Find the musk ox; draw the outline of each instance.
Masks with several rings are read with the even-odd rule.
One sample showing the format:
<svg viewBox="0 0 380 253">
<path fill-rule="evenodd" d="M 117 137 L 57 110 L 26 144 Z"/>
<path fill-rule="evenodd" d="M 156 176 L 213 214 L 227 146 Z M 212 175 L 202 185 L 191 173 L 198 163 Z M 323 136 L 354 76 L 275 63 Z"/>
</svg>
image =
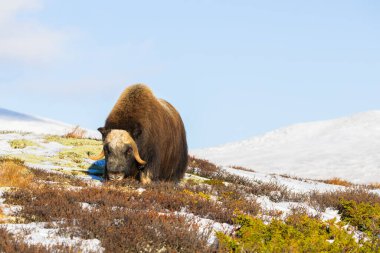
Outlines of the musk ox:
<svg viewBox="0 0 380 253">
<path fill-rule="evenodd" d="M 178 181 L 183 177 L 187 167 L 188 157 L 188 150 L 185 129 L 181 118 L 179 114 L 173 106 L 165 100 L 156 98 L 150 89 L 146 86 L 142 84 L 137 84 L 126 88 L 120 97 L 107 118 L 104 126 L 98 129 L 102 135 L 103 143 L 103 150 L 101 154 L 93 159 L 100 159 L 105 156 L 106 163 L 104 177 L 111 180 L 118 180 L 123 178 L 132 176 L 144 183 L 158 180 L 169 181 Z"/>
</svg>

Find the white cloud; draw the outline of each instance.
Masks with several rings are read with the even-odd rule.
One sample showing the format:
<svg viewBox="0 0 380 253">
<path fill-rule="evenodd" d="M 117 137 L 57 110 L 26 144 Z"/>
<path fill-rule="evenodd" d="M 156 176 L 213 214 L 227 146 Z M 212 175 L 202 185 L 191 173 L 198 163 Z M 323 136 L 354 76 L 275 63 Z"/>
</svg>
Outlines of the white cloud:
<svg viewBox="0 0 380 253">
<path fill-rule="evenodd" d="M 1 15 L 0 15 L 3 19 L 3 17 L 21 10 L 31 10 L 40 9 L 42 6 L 42 2 L 39 0 L 11 0 L 13 1 L 5 0 L 0 0 L 0 11 Z"/>
<path fill-rule="evenodd" d="M 68 36 L 63 32 L 54 30 L 41 23 L 36 20 L 30 21 L 21 20 L 17 17 L 19 13 L 27 11 L 37 11 L 42 9 L 43 5 L 41 0 L 0 0 L 0 60 L 14 61 L 28 63 L 44 63 L 49 62 L 62 53 L 64 42 Z"/>
</svg>

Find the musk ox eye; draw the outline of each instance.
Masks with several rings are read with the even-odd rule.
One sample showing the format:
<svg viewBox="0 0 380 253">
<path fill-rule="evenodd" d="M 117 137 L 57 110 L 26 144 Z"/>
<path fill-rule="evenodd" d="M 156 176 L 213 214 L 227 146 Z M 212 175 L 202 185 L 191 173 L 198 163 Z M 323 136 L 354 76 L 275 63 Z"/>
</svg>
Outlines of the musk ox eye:
<svg viewBox="0 0 380 253">
<path fill-rule="evenodd" d="M 132 148 L 130 147 L 129 146 L 125 152 L 126 154 L 130 154 L 132 152 Z"/>
</svg>

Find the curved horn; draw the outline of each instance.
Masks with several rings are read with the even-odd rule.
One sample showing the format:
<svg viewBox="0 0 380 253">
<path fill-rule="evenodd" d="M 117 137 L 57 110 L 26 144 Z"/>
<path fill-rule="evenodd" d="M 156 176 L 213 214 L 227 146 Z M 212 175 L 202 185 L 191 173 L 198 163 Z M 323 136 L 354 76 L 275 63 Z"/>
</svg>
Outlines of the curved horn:
<svg viewBox="0 0 380 253">
<path fill-rule="evenodd" d="M 105 156 L 104 151 L 103 149 L 101 152 L 101 153 L 96 156 L 89 156 L 90 159 L 95 160 L 99 160 L 103 158 Z"/>
<path fill-rule="evenodd" d="M 137 162 L 142 165 L 144 165 L 147 163 L 143 160 L 142 160 L 139 154 L 137 146 L 134 140 L 131 137 L 131 142 L 130 144 L 132 148 L 134 156 Z"/>
</svg>

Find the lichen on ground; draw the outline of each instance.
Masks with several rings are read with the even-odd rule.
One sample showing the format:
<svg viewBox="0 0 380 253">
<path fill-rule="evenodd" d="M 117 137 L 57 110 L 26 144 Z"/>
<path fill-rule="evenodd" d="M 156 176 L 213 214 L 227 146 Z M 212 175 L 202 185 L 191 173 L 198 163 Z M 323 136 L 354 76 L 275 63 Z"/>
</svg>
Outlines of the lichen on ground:
<svg viewBox="0 0 380 253">
<path fill-rule="evenodd" d="M 68 138 L 55 135 L 48 135 L 45 137 L 45 141 L 48 142 L 56 142 L 66 146 L 99 146 L 101 145 L 101 141 L 99 140 L 92 139 L 88 139 Z"/>
<path fill-rule="evenodd" d="M 93 161 L 89 159 L 89 156 L 98 154 L 102 149 L 102 141 L 92 139 L 70 138 L 54 135 L 48 135 L 42 136 L 34 135 L 25 137 L 25 139 L 19 139 L 9 140 L 8 142 L 14 151 L 6 155 L 7 157 L 19 159 L 29 164 L 43 167 L 67 173 L 67 172 L 77 174 L 89 174 L 91 173 L 102 174 L 104 167 L 98 164 L 94 165 Z M 25 148 L 33 145 L 33 152 L 26 153 L 21 150 Z"/>
<path fill-rule="evenodd" d="M 18 140 L 13 140 L 9 141 L 10 146 L 15 149 L 23 149 L 30 146 L 40 146 L 35 142 L 30 140 L 22 139 L 16 139 Z"/>
</svg>

